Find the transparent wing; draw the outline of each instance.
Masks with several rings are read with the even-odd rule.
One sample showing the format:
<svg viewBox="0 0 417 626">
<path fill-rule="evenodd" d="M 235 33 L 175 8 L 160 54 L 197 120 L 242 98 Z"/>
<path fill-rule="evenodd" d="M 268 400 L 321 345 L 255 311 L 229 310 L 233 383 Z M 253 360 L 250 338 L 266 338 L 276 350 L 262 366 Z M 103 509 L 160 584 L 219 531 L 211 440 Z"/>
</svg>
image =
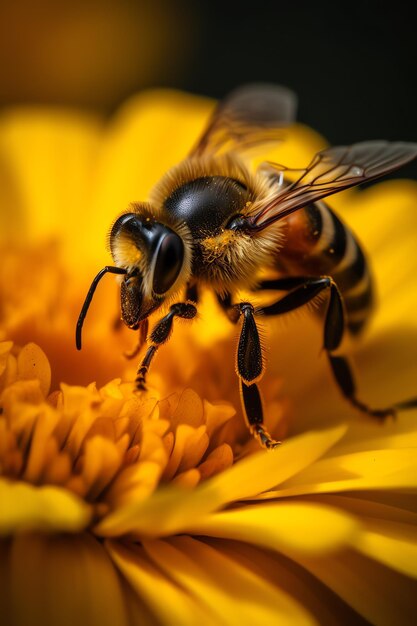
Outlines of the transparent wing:
<svg viewBox="0 0 417 626">
<path fill-rule="evenodd" d="M 332 147 L 317 153 L 309 165 L 295 181 L 286 186 L 277 184 L 277 192 L 261 202 L 253 205 L 250 216 L 254 230 L 261 230 L 272 223 L 313 202 L 342 190 L 367 182 L 394 171 L 413 159 L 417 156 L 417 144 L 401 142 L 392 143 L 384 141 L 369 141 L 348 146 Z M 281 180 L 280 176 L 286 170 L 281 166 L 269 163 L 267 166 L 270 172 L 275 168 L 277 172 L 277 180 Z"/>
<path fill-rule="evenodd" d="M 295 94 L 285 87 L 267 84 L 249 84 L 233 91 L 223 100 L 217 106 L 204 132 L 191 152 L 190 156 L 201 156 L 207 153 L 213 154 L 221 151 L 242 150 L 247 149 L 259 144 L 282 139 L 282 129 L 292 123 L 295 118 L 297 100 Z"/>
</svg>

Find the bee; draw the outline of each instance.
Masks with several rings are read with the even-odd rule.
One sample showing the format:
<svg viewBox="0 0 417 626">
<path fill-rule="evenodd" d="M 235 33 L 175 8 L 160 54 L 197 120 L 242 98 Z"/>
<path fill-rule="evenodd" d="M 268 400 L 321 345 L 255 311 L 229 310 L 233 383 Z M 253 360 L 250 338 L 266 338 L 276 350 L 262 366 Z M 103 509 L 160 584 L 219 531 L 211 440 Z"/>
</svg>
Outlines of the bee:
<svg viewBox="0 0 417 626">
<path fill-rule="evenodd" d="M 140 363 L 135 384 L 136 391 L 145 390 L 149 368 L 160 347 L 170 338 L 175 318 L 191 319 L 196 317 L 199 293 L 203 287 L 214 291 L 221 309 L 234 324 L 241 323 L 236 356 L 236 368 L 243 411 L 249 430 L 264 448 L 279 446 L 266 429 L 258 383 L 264 373 L 264 358 L 256 316 L 279 316 L 309 304 L 320 295 L 327 296 L 327 306 L 323 318 L 323 345 L 335 382 L 346 400 L 359 410 L 381 419 L 401 408 L 416 405 L 415 400 L 387 409 L 372 409 L 357 397 L 354 378 L 347 358 L 336 354 L 345 333 L 359 334 L 369 316 L 373 300 L 372 280 L 365 256 L 355 236 L 323 199 L 342 190 L 373 180 L 397 169 L 417 156 L 417 143 L 372 141 L 324 149 L 302 170 L 290 170 L 276 163 L 264 162 L 253 173 L 244 161 L 245 152 L 273 141 L 285 140 L 286 129 L 295 120 L 296 96 L 287 88 L 266 84 L 242 86 L 219 103 L 201 136 L 186 159 L 167 172 L 152 191 L 148 202 L 133 203 L 112 225 L 109 240 L 114 266 L 105 266 L 93 280 L 80 314 L 76 330 L 76 346 L 80 350 L 82 326 L 98 282 L 106 273 L 121 274 L 121 318 L 130 329 L 139 330 L 143 341 L 148 334 L 148 317 L 163 306 L 166 312 L 149 333 L 147 350 Z M 239 290 L 255 294 L 266 290 L 284 292 L 274 303 L 255 308 L 250 301 L 235 301 Z M 265 270 L 273 277 L 265 280 Z"/>
</svg>

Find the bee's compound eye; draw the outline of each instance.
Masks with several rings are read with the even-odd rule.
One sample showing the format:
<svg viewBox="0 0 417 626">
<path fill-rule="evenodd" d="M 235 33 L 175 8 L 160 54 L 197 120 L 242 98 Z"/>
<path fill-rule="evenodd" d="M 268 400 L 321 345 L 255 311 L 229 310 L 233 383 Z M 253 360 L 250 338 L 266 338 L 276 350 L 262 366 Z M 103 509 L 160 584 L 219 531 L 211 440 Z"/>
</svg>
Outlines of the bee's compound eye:
<svg viewBox="0 0 417 626">
<path fill-rule="evenodd" d="M 184 245 L 182 240 L 175 232 L 169 232 L 160 239 L 155 255 L 155 262 L 153 274 L 153 290 L 156 295 L 161 295 L 167 292 L 175 282 L 182 268 L 184 256 Z"/>
<path fill-rule="evenodd" d="M 112 242 L 117 235 L 124 229 L 129 228 L 129 225 L 133 223 L 138 217 L 132 212 L 123 214 L 116 220 L 112 226 L 110 233 L 110 242 Z"/>
</svg>

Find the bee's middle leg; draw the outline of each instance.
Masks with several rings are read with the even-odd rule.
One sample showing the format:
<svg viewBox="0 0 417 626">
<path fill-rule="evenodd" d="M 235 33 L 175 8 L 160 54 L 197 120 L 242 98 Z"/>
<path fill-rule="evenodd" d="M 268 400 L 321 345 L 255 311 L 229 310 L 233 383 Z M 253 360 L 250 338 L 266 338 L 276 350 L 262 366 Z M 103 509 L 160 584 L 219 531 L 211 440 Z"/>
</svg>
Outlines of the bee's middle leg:
<svg viewBox="0 0 417 626">
<path fill-rule="evenodd" d="M 243 319 L 237 352 L 236 370 L 239 378 L 239 385 L 243 412 L 249 430 L 264 448 L 272 449 L 280 445 L 281 441 L 273 439 L 264 426 L 263 407 L 257 383 L 263 372 L 263 354 L 259 334 L 254 315 L 254 306 L 247 301 L 233 306 L 230 294 L 226 294 L 222 297 L 218 296 L 219 302 L 231 321 L 236 324 L 241 316 Z"/>
</svg>

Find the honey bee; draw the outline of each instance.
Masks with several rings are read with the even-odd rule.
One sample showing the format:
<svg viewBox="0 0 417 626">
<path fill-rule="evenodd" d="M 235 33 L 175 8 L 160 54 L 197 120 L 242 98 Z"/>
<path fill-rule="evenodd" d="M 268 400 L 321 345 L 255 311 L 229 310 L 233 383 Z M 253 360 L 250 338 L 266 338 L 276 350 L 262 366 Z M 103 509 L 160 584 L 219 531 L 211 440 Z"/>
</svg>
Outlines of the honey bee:
<svg viewBox="0 0 417 626">
<path fill-rule="evenodd" d="M 233 323 L 242 322 L 235 359 L 243 411 L 249 430 L 265 448 L 275 448 L 280 442 L 272 438 L 265 427 L 258 383 L 264 372 L 264 361 L 256 315 L 278 316 L 302 307 L 320 295 L 328 297 L 323 322 L 323 345 L 335 381 L 346 400 L 361 411 L 382 419 L 399 408 L 415 405 L 415 400 L 387 409 L 373 409 L 357 398 L 354 378 L 348 360 L 336 354 L 345 332 L 358 334 L 368 319 L 373 300 L 372 281 L 364 254 L 355 236 L 323 200 L 327 196 L 392 172 L 417 156 L 417 143 L 370 141 L 347 146 L 331 147 L 319 152 L 303 170 L 291 170 L 275 163 L 265 162 L 253 173 L 243 159 L 246 151 L 273 141 L 285 140 L 285 130 L 295 119 L 296 96 L 284 87 L 260 84 L 244 86 L 234 91 L 218 105 L 202 135 L 185 160 L 166 173 L 152 191 L 148 202 L 133 203 L 112 225 L 109 238 L 110 250 L 115 266 L 105 266 L 94 279 L 81 310 L 76 329 L 76 347 L 81 350 L 81 333 L 84 319 L 98 283 L 105 273 L 121 274 L 121 314 L 123 322 L 131 329 L 139 330 L 143 341 L 147 337 L 149 316 L 163 306 L 166 312 L 148 335 L 149 346 L 139 366 L 135 386 L 137 391 L 145 390 L 147 373 L 158 350 L 170 337 L 175 317 L 189 319 L 196 317 L 199 291 L 205 287 L 215 292 L 220 307 Z M 273 290 L 286 293 L 271 304 L 255 308 L 250 301 L 235 301 L 239 290 L 256 293 Z M 273 279 L 261 278 L 266 270 L 272 271 Z"/>
</svg>

